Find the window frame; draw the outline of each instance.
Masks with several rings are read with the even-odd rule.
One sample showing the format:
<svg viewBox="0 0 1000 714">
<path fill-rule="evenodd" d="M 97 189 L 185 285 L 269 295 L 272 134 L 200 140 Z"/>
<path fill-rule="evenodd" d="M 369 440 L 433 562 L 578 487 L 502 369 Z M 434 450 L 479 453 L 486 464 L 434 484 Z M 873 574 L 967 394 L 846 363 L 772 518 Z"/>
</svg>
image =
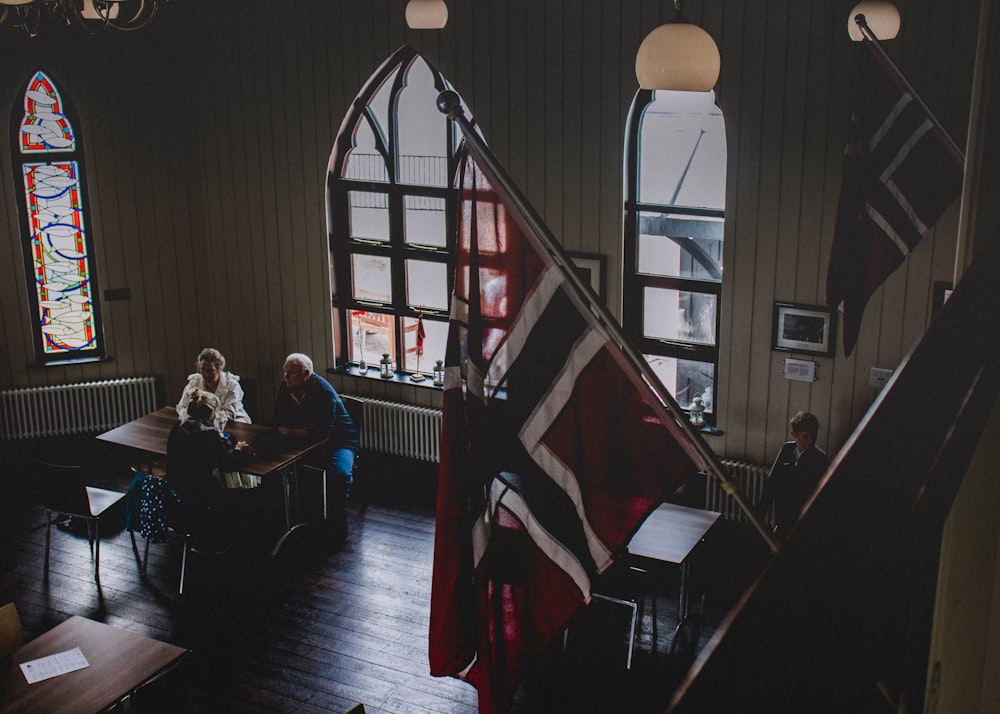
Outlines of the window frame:
<svg viewBox="0 0 1000 714">
<path fill-rule="evenodd" d="M 342 123 L 332 151 L 327 174 L 328 241 L 331 256 L 331 298 L 336 356 L 343 370 L 357 367 L 351 353 L 350 312 L 357 310 L 386 314 L 394 320 L 392 354 L 396 374 L 414 374 L 417 370 L 400 364 L 400 356 L 406 354 L 406 321 L 420 320 L 448 324 L 450 306 L 436 308 L 415 306 L 407 302 L 406 268 L 408 260 L 444 264 L 447 277 L 446 294 L 450 300 L 453 285 L 457 211 L 459 191 L 455 184 L 460 150 L 458 129 L 443 114 L 447 145 L 447 186 L 435 186 L 400 182 L 398 159 L 399 96 L 405 86 L 404 77 L 417 61 L 423 62 L 430 71 L 438 93 L 451 88 L 439 71 L 412 47 L 403 46 L 389 57 L 369 79 L 357 96 Z M 445 246 L 427 246 L 405 242 L 404 207 L 407 196 L 444 198 Z M 349 195 L 354 190 L 386 195 L 389 224 L 389 240 L 384 242 L 351 237 Z M 372 255 L 389 259 L 391 300 L 387 302 L 362 300 L 354 296 L 351 259 L 356 255 Z M 362 122 L 367 122 L 375 140 L 375 151 L 382 156 L 388 175 L 387 182 L 353 179 L 345 176 L 357 133 Z M 387 81 L 391 81 L 387 136 L 379 132 L 377 118 L 369 105 Z M 431 356 L 419 363 L 419 374 L 432 374 L 435 359 Z M 366 356 L 367 365 L 375 367 L 381 355 Z"/>
<path fill-rule="evenodd" d="M 64 88 L 46 69 L 38 67 L 32 71 L 16 96 L 10 115 L 11 161 L 16 196 L 21 243 L 33 336 L 32 341 L 36 362 L 43 366 L 64 365 L 107 360 L 98 277 L 94 247 L 92 214 L 90 209 L 86 166 L 80 121 Z M 32 219 L 25 190 L 24 166 L 30 164 L 52 164 L 57 163 L 75 163 L 77 172 L 76 190 L 79 195 L 79 206 L 87 267 L 86 280 L 88 287 L 90 311 L 93 334 L 93 347 L 78 350 L 64 349 L 51 353 L 46 352 L 39 297 L 35 279 L 35 264 L 32 246 Z M 59 101 L 62 115 L 72 131 L 74 144 L 70 149 L 34 153 L 22 153 L 20 140 L 22 121 L 27 110 L 25 106 L 26 92 L 40 74 L 53 86 Z"/>
<path fill-rule="evenodd" d="M 642 122 L 646 111 L 655 98 L 655 90 L 639 89 L 633 100 L 626 123 L 625 146 L 623 244 L 623 329 L 644 355 L 655 355 L 712 364 L 713 408 L 704 414 L 705 423 L 712 430 L 717 423 L 718 386 L 723 281 L 724 271 L 717 281 L 694 278 L 644 274 L 639 269 L 639 240 L 641 233 L 641 217 L 643 213 L 655 213 L 682 216 L 718 218 L 725 222 L 725 210 L 702 208 L 672 204 L 645 203 L 640 201 L 640 159 Z M 646 288 L 668 289 L 715 296 L 714 345 L 673 339 L 647 337 L 644 332 L 644 292 Z"/>
</svg>

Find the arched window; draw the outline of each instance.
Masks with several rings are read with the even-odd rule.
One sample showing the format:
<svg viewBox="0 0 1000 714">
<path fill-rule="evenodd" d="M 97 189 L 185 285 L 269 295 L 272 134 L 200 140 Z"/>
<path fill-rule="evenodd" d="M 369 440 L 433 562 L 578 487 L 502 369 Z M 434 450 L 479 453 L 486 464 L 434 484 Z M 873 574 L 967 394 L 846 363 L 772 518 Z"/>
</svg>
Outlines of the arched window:
<svg viewBox="0 0 1000 714">
<path fill-rule="evenodd" d="M 626 134 L 623 308 L 623 327 L 634 339 L 657 374 L 679 404 L 687 408 L 695 397 L 702 397 L 706 407 L 706 421 L 714 425 L 715 386 L 718 368 L 726 166 L 725 121 L 712 93 L 640 90 L 632 103 Z"/>
<path fill-rule="evenodd" d="M 454 185 L 459 133 L 435 105 L 439 92 L 451 88 L 441 74 L 410 47 L 405 46 L 392 55 L 366 83 L 343 122 L 328 167 L 327 192 L 334 332 L 339 360 L 354 369 L 376 366 L 383 353 L 389 353 L 398 371 L 418 375 L 431 372 L 435 361 L 444 357 L 452 281 L 456 190 Z"/>
<path fill-rule="evenodd" d="M 23 187 L 18 193 L 23 243 L 35 335 L 34 343 L 37 360 L 47 364 L 99 359 L 104 357 L 104 351 L 92 243 L 88 234 L 89 218 L 85 189 L 82 149 L 70 107 L 50 77 L 39 69 L 27 82 L 12 113 L 14 183 Z"/>
</svg>

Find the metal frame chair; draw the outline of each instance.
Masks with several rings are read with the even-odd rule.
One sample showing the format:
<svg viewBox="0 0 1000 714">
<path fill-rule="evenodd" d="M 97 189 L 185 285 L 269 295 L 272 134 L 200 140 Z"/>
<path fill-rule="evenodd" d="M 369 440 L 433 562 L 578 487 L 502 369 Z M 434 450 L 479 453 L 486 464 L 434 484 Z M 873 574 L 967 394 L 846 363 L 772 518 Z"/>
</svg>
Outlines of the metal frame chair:
<svg viewBox="0 0 1000 714">
<path fill-rule="evenodd" d="M 44 485 L 43 501 L 46 509 L 46 530 L 44 572 L 48 575 L 51 538 L 51 525 L 60 520 L 60 515 L 86 520 L 88 541 L 95 563 L 95 582 L 100 583 L 99 569 L 100 547 L 100 519 L 109 509 L 125 499 L 127 493 L 83 484 L 84 470 L 78 465 L 56 464 L 36 459 L 35 464 L 42 474 Z"/>
</svg>

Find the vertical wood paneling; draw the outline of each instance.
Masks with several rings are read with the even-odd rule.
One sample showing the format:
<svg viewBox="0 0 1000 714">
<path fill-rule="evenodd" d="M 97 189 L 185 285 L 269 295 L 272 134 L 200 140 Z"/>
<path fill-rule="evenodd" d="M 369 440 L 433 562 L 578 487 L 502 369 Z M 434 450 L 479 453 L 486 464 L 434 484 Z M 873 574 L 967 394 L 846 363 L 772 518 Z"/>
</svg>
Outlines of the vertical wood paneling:
<svg viewBox="0 0 1000 714">
<path fill-rule="evenodd" d="M 321 374 L 333 361 L 324 188 L 326 162 L 342 117 L 367 77 L 403 42 L 412 43 L 455 84 L 508 170 L 564 247 L 608 255 L 609 308 L 620 312 L 622 153 L 625 115 L 636 90 L 634 55 L 643 37 L 672 14 L 669 4 L 652 0 L 449 1 L 450 22 L 443 31 L 410 31 L 402 18 L 406 0 L 303 0 L 297 13 L 280 13 L 263 0 L 166 4 L 147 31 L 60 43 L 44 38 L 30 42 L 14 33 L 0 36 L 0 127 L 9 138 L 9 106 L 29 70 L 43 65 L 58 75 L 86 122 L 90 197 L 103 287 L 132 287 L 132 300 L 103 305 L 113 363 L 29 370 L 32 360 L 9 139 L 0 140 L 0 300 L 4 346 L 0 353 L 0 387 L 151 372 L 164 376 L 169 402 L 177 396 L 198 349 L 211 343 L 222 349 L 236 373 L 257 378 L 262 413 L 269 413 L 283 358 L 292 349 L 311 353 Z M 854 49 L 845 36 L 847 5 L 819 0 L 702 0 L 686 11 L 718 41 L 723 61 L 716 97 L 726 116 L 729 160 L 721 364 L 716 406 L 725 436 L 709 442 L 722 456 L 768 460 L 785 436 L 788 415 L 803 407 L 818 413 L 831 451 L 841 445 L 876 395 L 866 383 L 870 367 L 895 367 L 928 322 L 933 281 L 950 279 L 957 209 L 953 209 L 871 301 L 855 355 L 818 358 L 820 382 L 795 384 L 780 377 L 783 354 L 771 351 L 771 314 L 775 299 L 822 304 L 853 85 Z M 902 1 L 903 33 L 887 47 L 928 104 L 963 145 L 979 2 L 966 0 L 947 6 L 927 0 Z M 345 391 L 432 404 L 439 394 L 407 385 L 337 377 Z"/>
</svg>

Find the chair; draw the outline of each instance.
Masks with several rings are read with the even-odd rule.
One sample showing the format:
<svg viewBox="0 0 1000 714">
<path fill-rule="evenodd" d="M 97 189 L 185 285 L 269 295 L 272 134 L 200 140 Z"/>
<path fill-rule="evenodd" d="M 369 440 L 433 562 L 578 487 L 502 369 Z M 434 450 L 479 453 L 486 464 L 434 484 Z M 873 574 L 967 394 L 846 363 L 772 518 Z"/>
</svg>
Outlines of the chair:
<svg viewBox="0 0 1000 714">
<path fill-rule="evenodd" d="M 166 504 L 166 483 L 164 478 L 135 470 L 129 488 L 126 509 L 126 527 L 130 534 L 134 553 L 141 576 L 146 578 L 150 542 L 161 543 L 171 539 L 182 541 L 182 559 L 178 587 L 178 595 L 183 595 L 185 582 L 188 556 L 192 549 L 192 529 L 168 522 Z M 144 554 L 140 556 L 136 535 L 137 531 L 145 540 Z"/>
<path fill-rule="evenodd" d="M 355 397 L 346 395 L 341 395 L 342 401 L 351 418 L 358 430 L 360 441 L 364 430 L 364 401 Z M 364 481 L 361 477 L 361 470 L 360 466 L 361 456 L 360 444 L 358 451 L 355 455 L 353 466 L 352 475 L 353 484 L 352 489 L 356 494 L 360 495 L 365 487 Z"/>
<path fill-rule="evenodd" d="M 23 629 L 15 604 L 10 602 L 0 608 L 0 660 L 7 658 L 22 645 L 24 640 Z"/>
<path fill-rule="evenodd" d="M 125 499 L 126 493 L 84 484 L 82 467 L 75 465 L 57 464 L 36 460 L 35 464 L 43 487 L 43 500 L 46 511 L 46 533 L 44 571 L 48 574 L 52 523 L 60 521 L 65 516 L 82 519 L 86 522 L 88 540 L 95 563 L 95 581 L 99 583 L 100 531 L 100 519 L 107 511 Z"/>
</svg>

